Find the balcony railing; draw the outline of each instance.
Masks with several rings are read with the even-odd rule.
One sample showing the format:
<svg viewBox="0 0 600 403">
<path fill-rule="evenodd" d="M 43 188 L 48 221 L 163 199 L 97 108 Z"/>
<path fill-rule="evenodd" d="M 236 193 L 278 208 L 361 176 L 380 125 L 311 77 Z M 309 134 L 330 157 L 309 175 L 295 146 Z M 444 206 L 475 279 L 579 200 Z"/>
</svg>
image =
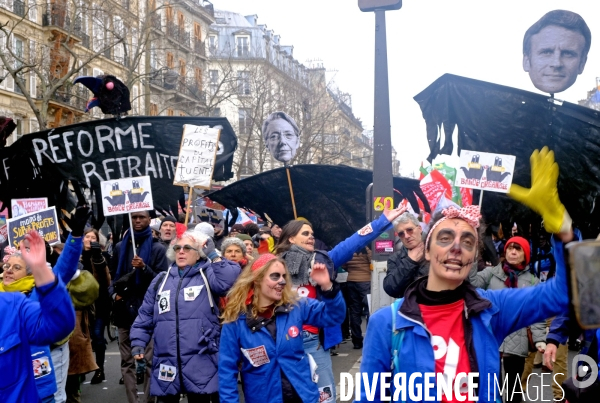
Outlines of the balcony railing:
<svg viewBox="0 0 600 403">
<path fill-rule="evenodd" d="M 167 36 L 178 43 L 189 48 L 190 46 L 190 33 L 186 31 L 182 28 L 172 22 L 168 21 L 167 24 Z"/>
<path fill-rule="evenodd" d="M 76 109 L 83 111 L 86 107 L 88 98 L 90 94 L 88 90 L 80 87 L 70 88 L 60 87 L 51 97 L 51 99 L 68 105 Z"/>
<path fill-rule="evenodd" d="M 19 0 L 13 0 L 13 12 L 17 15 L 21 17 L 24 17 L 25 15 L 25 4 L 23 1 Z"/>
<path fill-rule="evenodd" d="M 162 30 L 162 26 L 161 15 L 157 13 L 151 15 L 151 27 L 160 31 Z"/>
<path fill-rule="evenodd" d="M 82 46 L 88 49 L 90 49 L 91 43 L 89 35 L 88 35 L 84 33 L 81 33 L 79 34 L 82 40 L 81 43 Z"/>
<path fill-rule="evenodd" d="M 67 14 L 66 6 L 62 5 L 55 4 L 45 5 L 45 8 L 42 19 L 42 26 L 56 26 L 65 29 L 69 29 L 71 25 L 70 20 Z"/>
<path fill-rule="evenodd" d="M 195 79 L 191 78 L 181 77 L 175 70 L 167 70 L 165 71 L 155 71 L 150 78 L 150 83 L 166 90 L 172 91 L 176 91 L 177 94 L 193 98 L 200 102 L 205 102 L 205 94 L 200 84 Z"/>
<path fill-rule="evenodd" d="M 194 52 L 201 55 L 202 56 L 206 57 L 206 51 L 205 42 L 195 39 L 194 42 Z"/>
</svg>

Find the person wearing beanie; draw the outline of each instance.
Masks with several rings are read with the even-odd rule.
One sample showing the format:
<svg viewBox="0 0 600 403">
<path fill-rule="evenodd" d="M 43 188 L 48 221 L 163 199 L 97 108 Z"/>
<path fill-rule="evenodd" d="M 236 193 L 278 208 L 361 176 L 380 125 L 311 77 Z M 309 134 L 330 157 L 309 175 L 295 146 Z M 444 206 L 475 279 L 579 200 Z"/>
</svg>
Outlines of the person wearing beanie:
<svg viewBox="0 0 600 403">
<path fill-rule="evenodd" d="M 529 268 L 531 254 L 529 242 L 525 238 L 518 236 L 514 236 L 507 241 L 504 248 L 505 260 L 494 267 L 488 267 L 478 273 L 472 284 L 474 287 L 489 290 L 497 290 L 507 288 L 519 288 L 535 286 L 540 281 Z M 546 322 L 538 322 L 527 328 L 520 329 L 508 335 L 504 340 L 499 349 L 502 355 L 504 370 L 510 385 L 514 385 L 517 377 L 521 377 L 525 368 L 525 362 L 530 352 L 544 352 L 546 347 Z M 520 401 L 521 395 L 515 394 L 514 400 L 507 400 L 507 402 L 514 401 Z"/>
<path fill-rule="evenodd" d="M 194 231 L 204 234 L 209 237 L 214 239 L 214 237 L 215 231 L 213 226 L 207 222 L 201 222 L 194 227 Z"/>
<path fill-rule="evenodd" d="M 177 220 L 172 216 L 166 216 L 162 221 L 159 228 L 160 236 L 160 240 L 163 245 L 168 248 L 171 242 L 176 236 L 176 226 Z"/>
<path fill-rule="evenodd" d="M 254 258 L 258 257 L 254 255 L 254 244 L 251 236 L 246 234 L 238 234 L 237 237 L 239 239 L 244 243 L 245 247 L 245 252 L 247 256 Z"/>
<path fill-rule="evenodd" d="M 339 326 L 345 317 L 345 304 L 337 283 L 332 282 L 326 266 L 321 263 L 315 263 L 310 275 L 323 297 L 321 301 L 311 298 L 300 298 L 292 288 L 292 281 L 284 260 L 268 253 L 260 256 L 252 265 L 250 270 L 244 270 L 228 295 L 229 300 L 222 317 L 223 321 L 218 368 L 219 382 L 219 394 L 221 401 L 234 402 L 240 401 L 236 374 L 241 372 L 244 398 L 247 403 L 319 401 L 320 392 L 311 369 L 312 357 L 306 356 L 303 346 L 302 328 L 305 324 L 320 327 Z M 332 395 L 332 385 L 323 389 L 321 393 Z M 241 362 L 241 371 L 237 365 Z"/>
</svg>

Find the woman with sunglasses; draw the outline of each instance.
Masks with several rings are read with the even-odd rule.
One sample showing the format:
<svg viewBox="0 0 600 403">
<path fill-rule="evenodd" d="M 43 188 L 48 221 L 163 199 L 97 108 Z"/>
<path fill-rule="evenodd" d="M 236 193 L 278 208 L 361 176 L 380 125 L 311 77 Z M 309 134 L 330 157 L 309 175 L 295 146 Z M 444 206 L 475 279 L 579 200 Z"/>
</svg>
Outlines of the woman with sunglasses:
<svg viewBox="0 0 600 403">
<path fill-rule="evenodd" d="M 315 263 L 309 277 L 318 285 L 323 301 L 307 298 L 300 298 L 292 288 L 292 279 L 286 268 L 285 261 L 271 254 L 262 254 L 252 265 L 250 270 L 245 269 L 228 295 L 228 303 L 222 317 L 224 322 L 221 340 L 221 353 L 219 359 L 219 391 L 222 402 L 240 402 L 237 381 L 240 364 L 245 402 L 296 403 L 320 401 L 320 394 L 313 374 L 311 361 L 303 346 L 302 328 L 306 324 L 321 327 L 340 325 L 345 315 L 345 305 L 337 283 L 332 282 L 325 265 Z M 332 397 L 333 393 L 330 388 L 322 391 Z"/>
<path fill-rule="evenodd" d="M 150 394 L 157 397 L 159 402 L 179 402 L 180 394 L 186 394 L 190 403 L 219 402 L 217 368 L 221 327 L 219 322 L 218 298 L 225 295 L 233 285 L 241 270 L 238 264 L 218 256 L 213 241 L 205 235 L 194 231 L 188 231 L 177 237 L 173 247 L 167 250 L 167 258 L 174 262 L 166 273 L 157 275 L 149 287 L 137 317 L 131 329 L 132 354 L 137 361 L 143 359 L 146 346 L 153 338 L 154 346 Z"/>
</svg>

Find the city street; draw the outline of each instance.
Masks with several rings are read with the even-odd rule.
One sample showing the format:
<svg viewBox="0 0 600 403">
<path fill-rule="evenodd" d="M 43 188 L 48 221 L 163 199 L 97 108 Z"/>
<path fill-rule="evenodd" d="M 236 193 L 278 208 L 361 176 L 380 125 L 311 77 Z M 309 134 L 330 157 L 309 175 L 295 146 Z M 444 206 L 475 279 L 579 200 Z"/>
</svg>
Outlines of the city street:
<svg viewBox="0 0 600 403">
<path fill-rule="evenodd" d="M 99 403 L 111 403 L 126 402 L 124 385 L 119 385 L 118 382 L 121 376 L 120 371 L 120 359 L 118 348 L 117 341 L 109 342 L 106 357 L 105 369 L 106 373 L 106 381 L 101 384 L 95 385 L 88 384 L 93 374 L 87 374 L 86 380 L 82 386 L 82 402 Z M 339 384 L 340 372 L 350 372 L 354 378 L 354 373 L 358 372 L 362 350 L 354 350 L 351 341 L 347 341 L 341 345 L 338 351 L 339 355 L 332 357 L 334 374 L 338 388 L 338 401 L 340 401 Z M 544 376 L 544 383 L 542 396 L 539 395 L 541 377 L 533 375 L 529 387 L 529 396 L 531 400 L 525 398 L 524 401 L 539 402 L 552 400 L 552 392 L 550 387 L 551 377 L 549 374 Z M 576 352 L 570 351 L 569 350 L 569 365 Z M 534 373 L 541 374 L 541 369 L 534 369 Z M 363 320 L 363 330 L 366 324 Z M 183 399 L 182 402 L 187 402 L 187 399 Z M 141 384 L 138 388 L 141 392 Z M 243 403 L 243 395 L 241 401 Z"/>
</svg>

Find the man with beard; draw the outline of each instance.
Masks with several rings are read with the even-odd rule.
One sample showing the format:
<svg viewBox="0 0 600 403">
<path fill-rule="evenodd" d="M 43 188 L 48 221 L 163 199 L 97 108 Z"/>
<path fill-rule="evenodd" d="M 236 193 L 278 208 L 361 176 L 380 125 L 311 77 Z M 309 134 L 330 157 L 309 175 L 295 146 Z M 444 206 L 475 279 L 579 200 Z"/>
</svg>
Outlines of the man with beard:
<svg viewBox="0 0 600 403">
<path fill-rule="evenodd" d="M 161 223 L 159 228 L 160 234 L 160 240 L 163 245 L 168 248 L 171 242 L 176 236 L 176 225 L 177 221 L 174 217 L 170 216 L 166 216 Z"/>
<path fill-rule="evenodd" d="M 386 293 L 395 298 L 403 297 L 405 291 L 410 284 L 419 277 L 427 275 L 429 271 L 429 265 L 424 258 L 424 244 L 422 236 L 422 229 L 419 222 L 415 216 L 409 212 L 405 212 L 393 222 L 394 227 L 402 243 L 401 248 L 388 259 L 387 266 L 387 273 L 384 279 L 383 286 Z"/>
</svg>

